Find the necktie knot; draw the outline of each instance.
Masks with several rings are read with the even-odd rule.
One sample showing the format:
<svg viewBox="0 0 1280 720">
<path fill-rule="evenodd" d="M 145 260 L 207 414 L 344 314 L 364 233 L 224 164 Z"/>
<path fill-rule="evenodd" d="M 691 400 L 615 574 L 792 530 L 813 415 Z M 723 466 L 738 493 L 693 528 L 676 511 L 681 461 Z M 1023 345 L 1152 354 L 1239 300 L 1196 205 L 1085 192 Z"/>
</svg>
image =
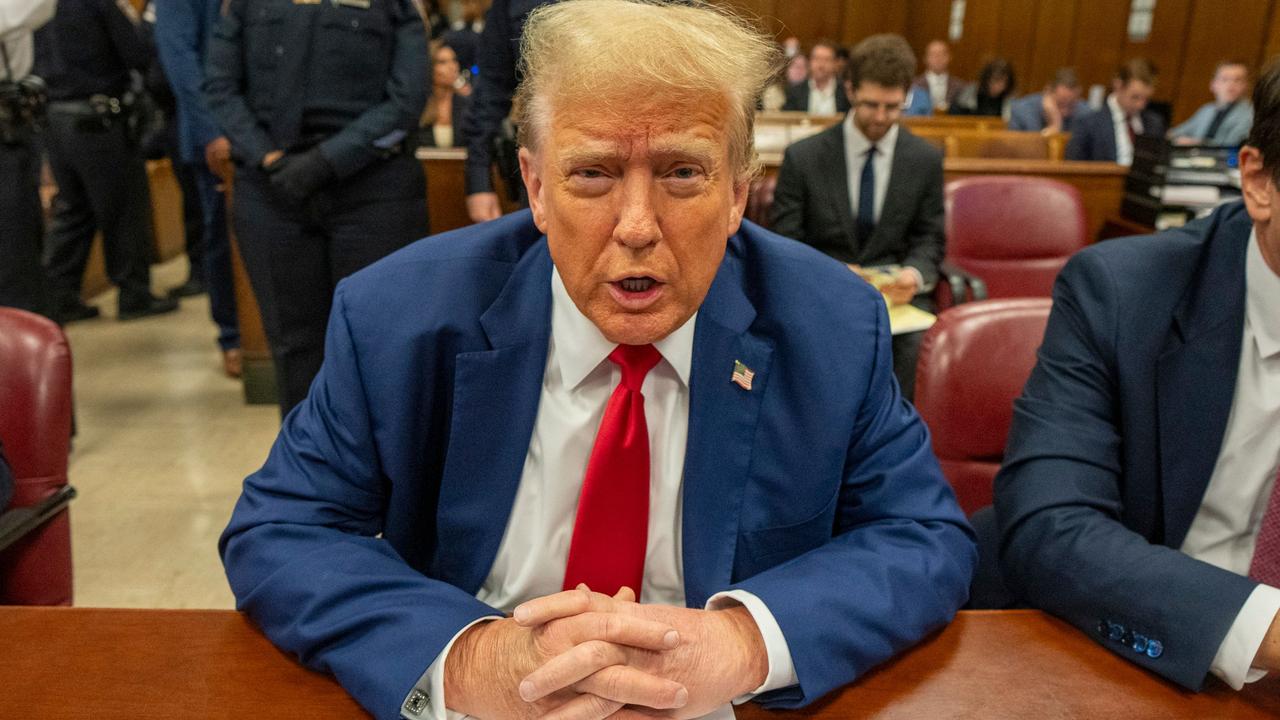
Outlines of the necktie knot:
<svg viewBox="0 0 1280 720">
<path fill-rule="evenodd" d="M 867 159 L 870 160 L 874 158 L 878 151 L 878 147 L 873 143 L 866 152 Z"/>
<path fill-rule="evenodd" d="M 610 360 L 620 367 L 622 375 L 621 384 L 631 391 L 640 392 L 644 379 L 649 371 L 655 366 L 661 358 L 661 354 L 652 344 L 638 345 L 630 345 L 620 344 L 608 356 Z"/>
</svg>

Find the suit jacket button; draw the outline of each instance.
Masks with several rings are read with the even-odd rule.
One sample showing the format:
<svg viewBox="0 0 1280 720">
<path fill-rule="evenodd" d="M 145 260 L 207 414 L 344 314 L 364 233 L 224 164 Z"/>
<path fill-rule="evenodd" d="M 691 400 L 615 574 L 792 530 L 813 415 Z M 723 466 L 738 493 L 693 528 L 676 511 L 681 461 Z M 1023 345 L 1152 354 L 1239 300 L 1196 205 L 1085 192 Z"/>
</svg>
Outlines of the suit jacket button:
<svg viewBox="0 0 1280 720">
<path fill-rule="evenodd" d="M 1100 636 L 1107 637 L 1109 630 L 1109 622 L 1104 619 L 1099 621 L 1097 627 L 1097 631 Z"/>
<path fill-rule="evenodd" d="M 1163 654 L 1163 646 L 1160 641 L 1152 639 L 1148 643 L 1146 650 L 1147 656 L 1153 659 L 1158 658 Z"/>
<path fill-rule="evenodd" d="M 1132 646 L 1134 642 L 1134 634 L 1132 630 L 1126 630 L 1120 639 L 1121 644 L 1128 646 Z"/>
<path fill-rule="evenodd" d="M 1108 638 L 1114 641 L 1120 641 L 1125 632 L 1125 627 L 1118 623 L 1110 623 L 1108 631 Z"/>
<path fill-rule="evenodd" d="M 1149 644 L 1148 638 L 1141 634 L 1134 633 L 1131 643 L 1132 650 L 1141 655 L 1147 651 Z"/>
</svg>

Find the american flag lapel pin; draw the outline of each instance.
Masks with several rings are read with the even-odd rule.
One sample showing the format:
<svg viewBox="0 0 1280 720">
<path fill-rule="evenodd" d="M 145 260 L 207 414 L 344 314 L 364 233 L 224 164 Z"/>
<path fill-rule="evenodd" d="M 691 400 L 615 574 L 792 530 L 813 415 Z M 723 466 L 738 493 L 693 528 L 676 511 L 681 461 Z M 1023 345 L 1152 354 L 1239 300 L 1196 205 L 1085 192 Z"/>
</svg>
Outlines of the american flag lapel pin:
<svg viewBox="0 0 1280 720">
<path fill-rule="evenodd" d="M 735 360 L 731 381 L 745 390 L 750 391 L 752 388 L 752 383 L 755 373 L 739 360 Z"/>
</svg>

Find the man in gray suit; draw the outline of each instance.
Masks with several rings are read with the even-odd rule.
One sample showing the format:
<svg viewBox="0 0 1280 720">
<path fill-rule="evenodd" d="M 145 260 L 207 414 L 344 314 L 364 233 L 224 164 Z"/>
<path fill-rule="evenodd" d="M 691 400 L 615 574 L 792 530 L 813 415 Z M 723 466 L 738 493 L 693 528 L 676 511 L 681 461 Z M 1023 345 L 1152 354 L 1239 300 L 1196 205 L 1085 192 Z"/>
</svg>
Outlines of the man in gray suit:
<svg viewBox="0 0 1280 720">
<path fill-rule="evenodd" d="M 1225 61 L 1218 64 L 1210 88 L 1215 100 L 1202 106 L 1185 122 L 1171 129 L 1170 135 L 1176 144 L 1201 144 L 1225 146 L 1240 146 L 1249 134 L 1253 121 L 1253 106 L 1244 96 L 1248 86 L 1248 68 L 1241 62 Z"/>
<path fill-rule="evenodd" d="M 1009 130 L 1041 132 L 1047 134 L 1062 132 L 1072 132 L 1075 120 L 1088 112 L 1088 105 L 1081 99 L 1082 89 L 1074 68 L 1064 67 L 1057 70 L 1052 80 L 1043 92 L 1029 94 L 1011 103 L 1008 125 Z"/>
<path fill-rule="evenodd" d="M 875 35 L 855 46 L 843 82 L 852 106 L 844 122 L 788 147 L 779 173 L 773 208 L 773 229 L 780 234 L 797 239 L 849 265 L 852 270 L 882 265 L 894 278 L 883 290 L 891 304 L 911 303 L 929 311 L 935 309 L 927 294 L 937 282 L 939 264 L 944 256 L 942 152 L 898 124 L 915 68 L 915 59 L 907 42 L 898 35 Z M 894 337 L 895 373 L 906 397 L 912 396 L 916 359 L 921 333 Z"/>
</svg>

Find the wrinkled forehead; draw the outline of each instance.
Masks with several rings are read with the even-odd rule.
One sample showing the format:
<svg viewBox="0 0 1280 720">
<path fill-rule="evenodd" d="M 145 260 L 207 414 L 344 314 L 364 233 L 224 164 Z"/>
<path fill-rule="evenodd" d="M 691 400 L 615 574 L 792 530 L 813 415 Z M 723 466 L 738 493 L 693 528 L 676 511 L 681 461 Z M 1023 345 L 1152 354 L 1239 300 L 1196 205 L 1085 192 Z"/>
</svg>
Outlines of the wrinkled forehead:
<svg viewBox="0 0 1280 720">
<path fill-rule="evenodd" d="M 685 150 L 698 153 L 722 162 L 729 154 L 731 112 L 727 94 L 699 93 L 650 93 L 632 95 L 628 98 L 616 97 L 552 97 L 549 104 L 550 120 L 545 139 L 546 146 L 557 155 L 586 148 L 596 151 L 608 150 L 627 156 L 637 151 L 648 152 Z"/>
</svg>

